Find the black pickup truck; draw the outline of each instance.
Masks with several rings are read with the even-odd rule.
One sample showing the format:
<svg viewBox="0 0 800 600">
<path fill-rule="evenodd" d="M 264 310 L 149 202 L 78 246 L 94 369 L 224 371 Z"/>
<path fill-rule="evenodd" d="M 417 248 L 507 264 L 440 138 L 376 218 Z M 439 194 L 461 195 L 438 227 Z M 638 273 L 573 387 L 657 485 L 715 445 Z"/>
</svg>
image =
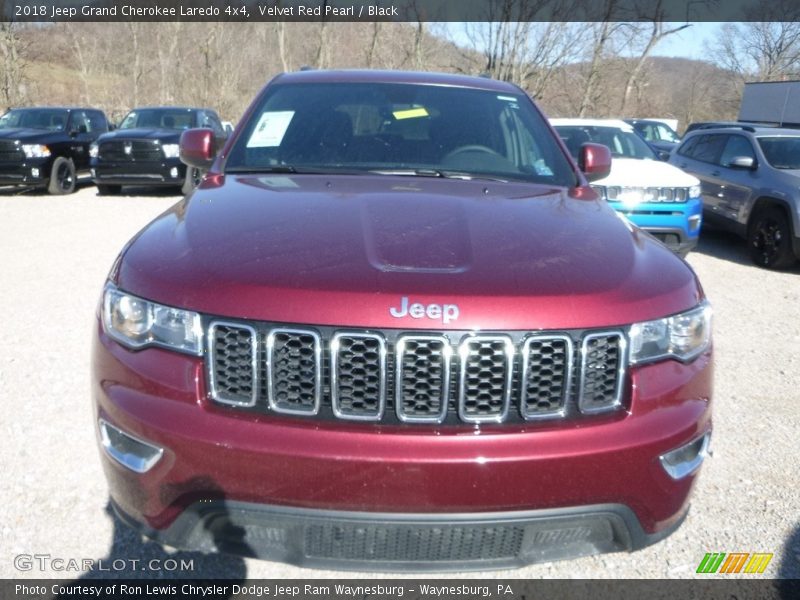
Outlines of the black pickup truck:
<svg viewBox="0 0 800 600">
<path fill-rule="evenodd" d="M 89 173 L 89 148 L 99 135 L 108 131 L 108 122 L 104 113 L 98 109 L 71 107 L 10 108 L 0 119 L 0 185 L 36 188 L 45 188 L 52 195 L 70 194 L 74 191 L 78 175 Z"/>
<path fill-rule="evenodd" d="M 170 106 L 138 108 L 131 111 L 122 121 L 117 130 L 100 137 L 91 148 L 92 177 L 100 194 L 118 194 L 124 185 L 147 186 L 170 186 L 181 187 L 183 193 L 191 192 L 202 174 L 197 168 L 188 168 L 180 161 L 178 147 L 180 136 L 184 130 L 203 127 L 212 130 L 218 143 L 215 150 L 220 149 L 227 136 L 217 113 L 209 109 Z"/>
</svg>

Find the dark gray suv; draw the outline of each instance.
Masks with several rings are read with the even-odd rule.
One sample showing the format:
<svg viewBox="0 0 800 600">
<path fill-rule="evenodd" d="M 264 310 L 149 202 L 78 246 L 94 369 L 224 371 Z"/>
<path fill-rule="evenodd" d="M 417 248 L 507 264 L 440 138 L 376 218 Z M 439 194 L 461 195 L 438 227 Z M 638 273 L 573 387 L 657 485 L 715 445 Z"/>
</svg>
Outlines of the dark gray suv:
<svg viewBox="0 0 800 600">
<path fill-rule="evenodd" d="M 800 257 L 800 130 L 742 125 L 732 125 L 709 129 L 700 129 L 687 134 L 678 148 L 672 154 L 668 161 L 700 179 L 705 221 L 735 232 L 747 239 L 751 257 L 758 266 L 774 269 L 788 268 Z"/>
</svg>

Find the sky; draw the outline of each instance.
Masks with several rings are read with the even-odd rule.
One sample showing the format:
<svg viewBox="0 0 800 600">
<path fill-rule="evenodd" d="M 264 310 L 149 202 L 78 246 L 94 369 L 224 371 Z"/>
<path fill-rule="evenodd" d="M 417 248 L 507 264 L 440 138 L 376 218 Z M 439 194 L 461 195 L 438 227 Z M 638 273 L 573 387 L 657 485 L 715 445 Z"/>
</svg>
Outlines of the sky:
<svg viewBox="0 0 800 600">
<path fill-rule="evenodd" d="M 705 59 L 704 42 L 712 40 L 723 23 L 713 22 L 694 22 L 692 26 L 680 32 L 669 36 L 660 42 L 654 49 L 652 54 L 658 56 L 666 56 L 696 59 Z"/>
</svg>

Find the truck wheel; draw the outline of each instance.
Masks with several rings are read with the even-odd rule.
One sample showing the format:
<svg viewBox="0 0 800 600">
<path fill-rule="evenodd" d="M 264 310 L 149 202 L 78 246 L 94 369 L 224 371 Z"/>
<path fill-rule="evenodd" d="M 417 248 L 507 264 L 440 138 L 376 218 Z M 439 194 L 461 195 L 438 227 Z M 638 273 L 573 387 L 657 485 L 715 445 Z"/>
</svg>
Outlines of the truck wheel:
<svg viewBox="0 0 800 600">
<path fill-rule="evenodd" d="M 791 266 L 795 260 L 792 248 L 790 226 L 785 214 L 782 210 L 772 207 L 759 210 L 752 219 L 748 232 L 748 242 L 751 258 L 756 265 L 770 269 L 784 269 Z"/>
<path fill-rule="evenodd" d="M 120 193 L 122 185 L 109 185 L 97 184 L 98 195 L 115 195 Z"/>
<path fill-rule="evenodd" d="M 76 175 L 74 163 L 71 160 L 64 157 L 57 157 L 52 166 L 48 188 L 48 192 L 53 195 L 62 195 L 74 193 L 76 182 Z"/>
<path fill-rule="evenodd" d="M 202 179 L 202 174 L 200 170 L 196 168 L 187 166 L 185 180 L 180 191 L 185 195 L 187 195 L 197 187 Z"/>
</svg>

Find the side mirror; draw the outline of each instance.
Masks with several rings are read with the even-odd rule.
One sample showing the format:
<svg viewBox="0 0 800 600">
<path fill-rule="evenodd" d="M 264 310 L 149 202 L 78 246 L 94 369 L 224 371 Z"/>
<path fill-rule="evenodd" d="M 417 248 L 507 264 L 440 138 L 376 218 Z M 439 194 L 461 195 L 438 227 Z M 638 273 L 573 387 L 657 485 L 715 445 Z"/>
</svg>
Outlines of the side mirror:
<svg viewBox="0 0 800 600">
<path fill-rule="evenodd" d="M 670 157 L 670 153 L 666 151 L 662 150 L 657 152 L 658 159 L 662 161 L 668 161 Z"/>
<path fill-rule="evenodd" d="M 215 157 L 215 137 L 211 129 L 203 128 L 185 130 L 181 135 L 179 145 L 179 152 L 180 160 L 189 166 L 205 170 L 209 168 L 213 162 Z"/>
<path fill-rule="evenodd" d="M 610 149 L 604 145 L 592 143 L 584 143 L 580 149 L 578 159 L 578 166 L 589 182 L 597 181 L 608 176 L 610 172 L 612 159 Z"/>
<path fill-rule="evenodd" d="M 729 162 L 728 166 L 732 168 L 747 170 L 753 170 L 757 167 L 755 161 L 752 157 L 740 156 L 735 157 Z"/>
</svg>

